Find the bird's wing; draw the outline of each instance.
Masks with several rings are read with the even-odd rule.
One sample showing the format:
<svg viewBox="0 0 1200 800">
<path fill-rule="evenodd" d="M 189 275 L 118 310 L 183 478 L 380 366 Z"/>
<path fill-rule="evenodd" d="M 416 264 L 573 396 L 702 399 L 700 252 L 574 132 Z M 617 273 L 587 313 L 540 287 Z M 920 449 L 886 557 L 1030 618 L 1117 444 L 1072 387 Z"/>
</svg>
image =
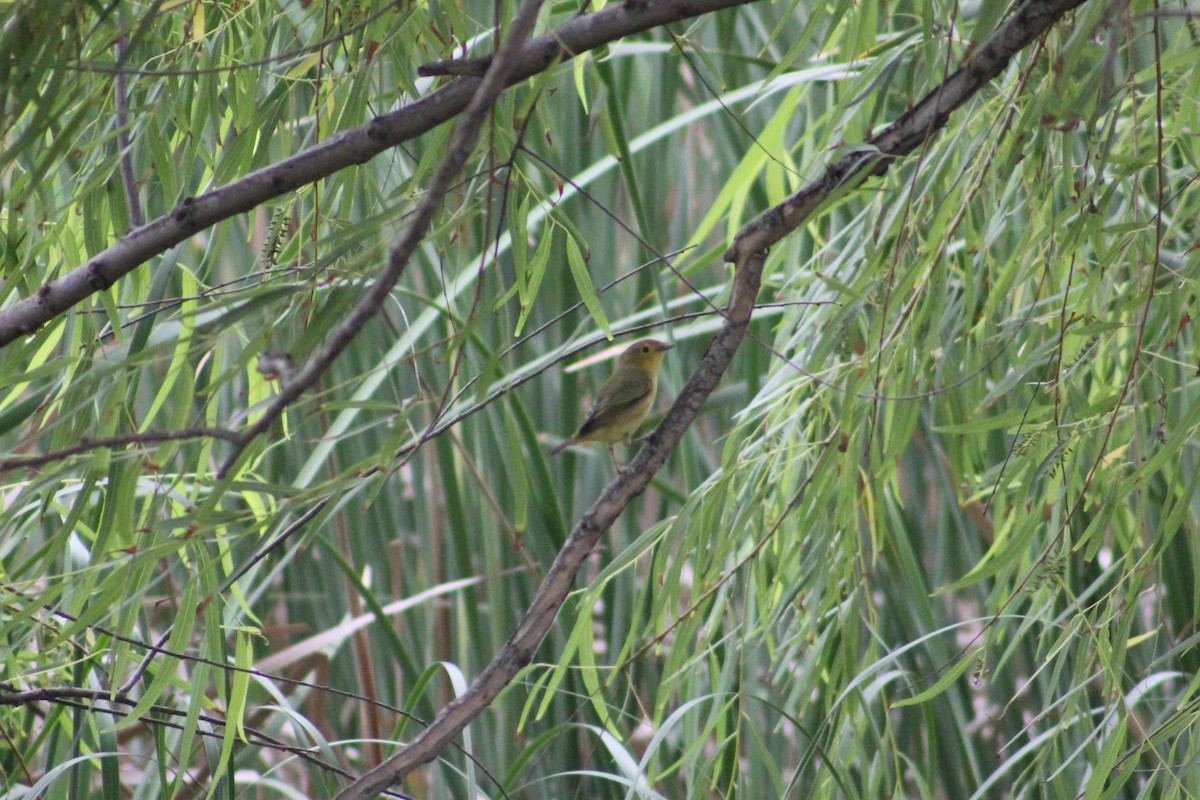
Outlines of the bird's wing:
<svg viewBox="0 0 1200 800">
<path fill-rule="evenodd" d="M 646 398 L 654 389 L 654 383 L 650 375 L 639 375 L 639 382 L 632 388 L 626 383 L 625 389 L 633 388 L 637 390 L 629 393 L 633 396 L 618 403 L 606 401 L 602 394 L 598 398 L 575 436 L 579 437 L 585 437 L 592 432 L 611 424 L 640 403 L 644 402 Z"/>
</svg>

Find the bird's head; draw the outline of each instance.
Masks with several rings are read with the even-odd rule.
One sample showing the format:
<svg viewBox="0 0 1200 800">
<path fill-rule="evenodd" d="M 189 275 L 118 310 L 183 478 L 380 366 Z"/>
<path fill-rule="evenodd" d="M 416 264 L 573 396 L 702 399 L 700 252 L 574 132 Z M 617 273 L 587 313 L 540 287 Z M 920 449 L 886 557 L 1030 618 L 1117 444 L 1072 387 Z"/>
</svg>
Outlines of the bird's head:
<svg viewBox="0 0 1200 800">
<path fill-rule="evenodd" d="M 655 339 L 645 339 L 633 343 L 619 356 L 619 365 L 628 366 L 656 373 L 663 360 L 666 351 L 673 349 L 674 346 Z"/>
</svg>

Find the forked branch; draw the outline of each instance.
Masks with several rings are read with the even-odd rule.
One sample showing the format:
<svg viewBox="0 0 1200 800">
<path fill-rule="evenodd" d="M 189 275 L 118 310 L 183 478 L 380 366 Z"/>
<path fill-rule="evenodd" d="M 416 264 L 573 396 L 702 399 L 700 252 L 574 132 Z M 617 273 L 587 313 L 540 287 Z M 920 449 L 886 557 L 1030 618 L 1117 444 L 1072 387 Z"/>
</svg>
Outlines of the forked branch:
<svg viewBox="0 0 1200 800">
<path fill-rule="evenodd" d="M 867 177 L 885 173 L 897 159 L 915 151 L 943 128 L 951 114 L 1005 68 L 1013 56 L 1046 32 L 1069 11 L 1086 0 L 1031 0 L 1001 26 L 963 65 L 901 118 L 868 141 L 866 146 L 831 164 L 822 176 L 743 228 L 725 255 L 735 266 L 732 291 L 722 328 L 716 333 L 701 361 L 662 422 L 628 466 L 580 518 L 549 569 L 522 621 L 492 661 L 488 664 L 465 693 L 447 705 L 424 731 L 402 750 L 339 793 L 336 800 L 368 800 L 433 759 L 510 684 L 531 659 L 550 628 L 585 559 L 633 498 L 642 492 L 676 446 L 720 380 L 746 334 L 760 285 L 767 249 L 810 219 L 830 196 L 854 186 Z"/>
</svg>

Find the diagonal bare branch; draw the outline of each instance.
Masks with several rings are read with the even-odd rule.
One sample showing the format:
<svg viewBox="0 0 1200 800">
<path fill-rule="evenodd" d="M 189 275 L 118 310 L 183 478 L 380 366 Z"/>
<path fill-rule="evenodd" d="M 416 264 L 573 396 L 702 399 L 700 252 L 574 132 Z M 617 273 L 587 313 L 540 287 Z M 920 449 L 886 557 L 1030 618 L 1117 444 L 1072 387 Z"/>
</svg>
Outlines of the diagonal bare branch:
<svg viewBox="0 0 1200 800">
<path fill-rule="evenodd" d="M 631 463 L 580 518 L 549 569 L 526 614 L 495 658 L 486 666 L 467 691 L 446 706 L 408 746 L 339 793 L 336 800 L 368 800 L 404 778 L 417 767 L 432 760 L 511 683 L 518 673 L 528 664 L 550 628 L 585 559 L 633 498 L 640 494 L 680 440 L 720 380 L 746 333 L 761 283 L 766 249 L 803 224 L 834 194 L 853 187 L 866 177 L 885 173 L 898 158 L 914 151 L 943 128 L 950 114 L 1003 70 L 1012 56 L 1049 30 L 1062 16 L 1086 0 L 1031 0 L 995 31 L 986 43 L 957 71 L 907 113 L 870 141 L 869 156 L 860 150 L 830 165 L 821 177 L 743 228 L 725 255 L 736 267 L 725 323 L 715 335 L 701 361 L 662 422 Z"/>
<path fill-rule="evenodd" d="M 285 384 L 261 417 L 240 435 L 239 441 L 217 474 L 219 480 L 231 471 L 249 443 L 269 429 L 290 403 L 313 385 L 360 331 L 369 319 L 378 313 L 424 238 L 445 195 L 450 189 L 454 178 L 464 167 L 478 140 L 480 132 L 501 91 L 509 84 L 522 46 L 532 31 L 543 0 L 524 0 L 483 80 L 472 81 L 473 94 L 451 139 L 446 156 L 435 173 L 422 202 L 413 215 L 400 241 L 389 251 L 388 262 L 383 272 L 324 344 L 295 376 Z"/>
<path fill-rule="evenodd" d="M 36 330 L 90 295 L 106 289 L 143 263 L 217 223 L 356 164 L 362 164 L 381 153 L 430 130 L 464 112 L 480 83 L 479 77 L 461 77 L 409 105 L 333 137 L 298 154 L 203 195 L 187 199 L 172 212 L 135 229 L 79 267 L 42 286 L 36 294 L 0 311 L 0 348 Z M 658 0 L 615 4 L 597 13 L 575 17 L 550 33 L 530 40 L 514 58 L 513 67 L 499 91 L 553 66 L 559 60 L 662 25 L 753 2 L 749 0 Z"/>
<path fill-rule="evenodd" d="M 726 260 L 735 263 L 764 248 L 772 245 L 808 221 L 818 205 L 830 196 L 829 185 L 836 184 L 841 190 L 866 178 L 884 174 L 896 159 L 913 152 L 944 127 L 951 113 L 963 105 L 1007 66 L 1012 57 L 1045 33 L 1067 12 L 1083 4 L 1086 0 L 1030 0 L 992 34 L 968 60 L 911 109 L 886 128 L 868 139 L 863 148 L 854 150 L 829 166 L 824 176 L 795 193 L 784 202 L 766 211 L 744 228 L 725 255 Z"/>
</svg>

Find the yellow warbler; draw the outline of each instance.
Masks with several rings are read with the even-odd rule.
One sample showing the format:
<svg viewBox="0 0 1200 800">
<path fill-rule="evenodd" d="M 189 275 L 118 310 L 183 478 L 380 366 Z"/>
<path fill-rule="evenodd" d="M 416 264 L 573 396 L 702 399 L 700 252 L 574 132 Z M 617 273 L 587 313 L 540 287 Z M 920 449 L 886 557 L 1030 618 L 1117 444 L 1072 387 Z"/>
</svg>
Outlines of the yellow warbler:
<svg viewBox="0 0 1200 800">
<path fill-rule="evenodd" d="M 619 441 L 630 444 L 634 433 L 645 419 L 654 402 L 657 386 L 657 373 L 666 352 L 675 346 L 653 339 L 644 339 L 631 344 L 618 358 L 614 373 L 601 385 L 589 412 L 576 434 L 548 451 L 551 456 L 572 445 L 589 442 L 602 442 L 610 445 Z"/>
</svg>

